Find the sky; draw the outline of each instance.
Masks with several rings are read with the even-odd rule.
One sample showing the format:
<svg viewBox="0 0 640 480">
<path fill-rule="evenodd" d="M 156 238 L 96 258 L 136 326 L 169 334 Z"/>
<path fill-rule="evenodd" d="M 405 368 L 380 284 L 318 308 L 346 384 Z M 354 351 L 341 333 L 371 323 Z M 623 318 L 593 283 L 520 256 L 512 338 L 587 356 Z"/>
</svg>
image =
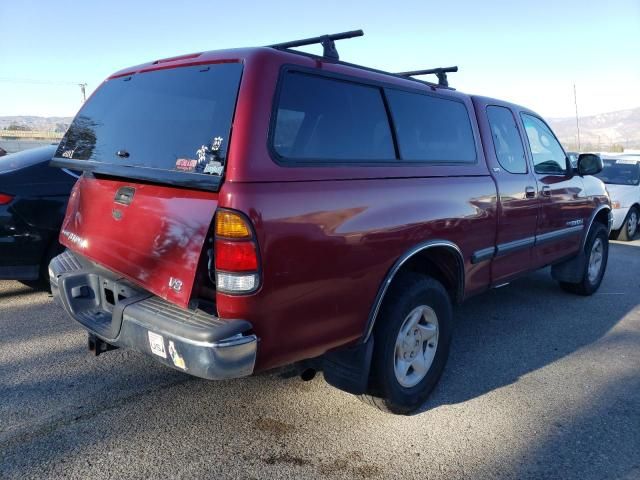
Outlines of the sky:
<svg viewBox="0 0 640 480">
<path fill-rule="evenodd" d="M 82 97 L 77 83 L 87 83 L 87 95 L 110 74 L 124 67 L 191 52 L 260 45 L 361 28 L 365 37 L 337 42 L 342 60 L 390 71 L 402 71 L 458 64 L 460 71 L 450 75 L 450 85 L 464 92 L 500 98 L 522 104 L 549 118 L 575 116 L 573 89 L 575 83 L 580 117 L 640 106 L 640 0 L 543 0 L 385 1 L 333 1 L 312 2 L 276 0 L 253 2 L 131 0 L 77 1 L 59 0 L 0 0 L 0 115 L 73 116 L 81 105 Z M 320 54 L 320 47 L 310 47 L 305 50 Z"/>
</svg>

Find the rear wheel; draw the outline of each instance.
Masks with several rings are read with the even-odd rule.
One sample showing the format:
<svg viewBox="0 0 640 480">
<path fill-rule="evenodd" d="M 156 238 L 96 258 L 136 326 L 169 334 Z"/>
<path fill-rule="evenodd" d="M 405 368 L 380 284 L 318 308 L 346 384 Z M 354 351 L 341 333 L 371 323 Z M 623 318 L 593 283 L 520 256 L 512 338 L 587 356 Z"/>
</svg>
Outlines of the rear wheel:
<svg viewBox="0 0 640 480">
<path fill-rule="evenodd" d="M 435 386 L 447 361 L 451 336 L 452 311 L 450 298 L 442 284 L 432 278 L 413 273 L 406 273 L 396 280 L 386 298 L 376 322 L 374 347 L 370 383 L 370 394 L 361 397 L 364 402 L 383 411 L 398 414 L 408 414 L 414 412 L 424 403 Z"/>
<path fill-rule="evenodd" d="M 626 219 L 617 235 L 617 239 L 624 241 L 629 241 L 633 240 L 638 231 L 638 226 L 640 219 L 640 213 L 636 207 L 632 207 L 628 213 Z"/>
<path fill-rule="evenodd" d="M 608 252 L 609 242 L 606 227 L 599 223 L 594 223 L 585 244 L 585 250 L 586 260 L 581 281 L 576 283 L 560 282 L 560 286 L 566 291 L 577 294 L 587 296 L 592 295 L 599 287 L 605 272 L 608 258 Z"/>
</svg>

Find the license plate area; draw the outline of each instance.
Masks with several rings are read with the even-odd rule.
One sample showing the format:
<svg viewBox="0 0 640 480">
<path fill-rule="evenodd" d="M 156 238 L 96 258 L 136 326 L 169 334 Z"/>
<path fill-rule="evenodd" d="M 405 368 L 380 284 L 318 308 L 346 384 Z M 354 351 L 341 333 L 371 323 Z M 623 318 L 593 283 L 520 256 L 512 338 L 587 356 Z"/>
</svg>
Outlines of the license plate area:
<svg viewBox="0 0 640 480">
<path fill-rule="evenodd" d="M 119 333 L 122 321 L 122 310 L 127 303 L 138 300 L 141 296 L 141 292 L 133 288 L 130 283 L 123 279 L 113 279 L 96 272 L 65 275 L 61 278 L 64 301 L 73 317 L 92 332 L 106 339 L 115 339 Z"/>
<path fill-rule="evenodd" d="M 128 282 L 121 280 L 112 280 L 108 278 L 99 276 L 101 306 L 106 312 L 113 313 L 114 307 L 119 303 L 139 293 L 139 291 L 133 289 Z"/>
</svg>

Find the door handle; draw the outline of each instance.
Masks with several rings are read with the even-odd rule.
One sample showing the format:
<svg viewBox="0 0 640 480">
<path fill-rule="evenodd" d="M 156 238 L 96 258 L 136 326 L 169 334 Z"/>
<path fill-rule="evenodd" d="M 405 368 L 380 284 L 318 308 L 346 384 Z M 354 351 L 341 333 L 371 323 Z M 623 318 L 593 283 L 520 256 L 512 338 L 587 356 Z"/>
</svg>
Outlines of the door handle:
<svg viewBox="0 0 640 480">
<path fill-rule="evenodd" d="M 545 196 L 551 196 L 551 190 L 550 186 L 546 186 L 546 185 L 542 187 L 542 195 Z"/>
<path fill-rule="evenodd" d="M 525 189 L 525 194 L 526 198 L 535 198 L 536 192 L 535 188 L 531 186 L 527 186 Z"/>
</svg>

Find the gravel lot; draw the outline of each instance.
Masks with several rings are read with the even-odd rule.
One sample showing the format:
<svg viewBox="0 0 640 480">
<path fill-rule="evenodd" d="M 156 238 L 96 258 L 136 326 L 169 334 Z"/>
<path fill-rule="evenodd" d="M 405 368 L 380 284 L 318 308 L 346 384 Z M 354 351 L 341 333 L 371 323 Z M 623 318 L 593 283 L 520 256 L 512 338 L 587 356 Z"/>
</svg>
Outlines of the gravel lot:
<svg viewBox="0 0 640 480">
<path fill-rule="evenodd" d="M 177 477 L 200 478 L 472 478 L 640 478 L 640 242 L 612 244 L 608 270 L 599 293 L 587 299 L 562 293 L 545 270 L 474 299 L 456 309 L 457 326 L 450 364 L 423 413 L 408 418 L 385 415 L 326 385 L 320 376 L 309 382 L 269 375 L 216 383 L 193 378 L 162 366 L 141 354 L 119 350 L 93 358 L 86 349 L 86 335 L 44 292 L 35 292 L 17 282 L 0 282 L 0 478 L 119 478 Z"/>
</svg>

